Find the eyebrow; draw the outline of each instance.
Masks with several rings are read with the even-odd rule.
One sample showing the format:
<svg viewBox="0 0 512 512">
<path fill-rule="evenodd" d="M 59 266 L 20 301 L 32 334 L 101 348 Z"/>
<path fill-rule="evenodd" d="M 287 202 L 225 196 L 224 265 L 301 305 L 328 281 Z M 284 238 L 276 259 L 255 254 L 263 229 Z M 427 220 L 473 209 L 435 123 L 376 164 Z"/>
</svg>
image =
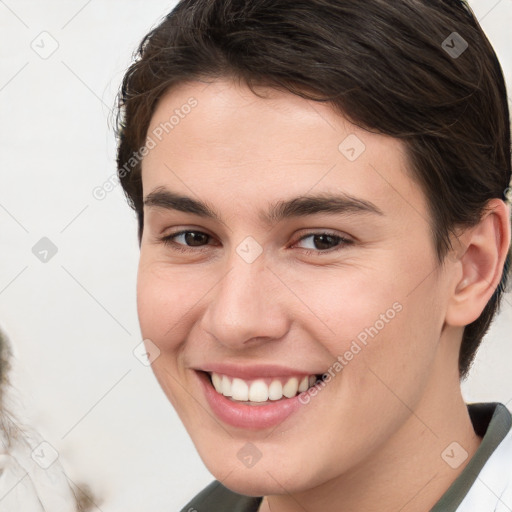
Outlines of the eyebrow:
<svg viewBox="0 0 512 512">
<path fill-rule="evenodd" d="M 302 217 L 323 213 L 343 215 L 354 214 L 371 214 L 383 216 L 383 211 L 370 201 L 344 193 L 338 194 L 323 193 L 315 195 L 305 195 L 286 200 L 281 200 L 271 204 L 268 211 L 259 211 L 259 220 L 268 225 L 273 225 L 287 218 Z M 147 195 L 143 202 L 145 206 L 179 211 L 222 222 L 221 216 L 206 202 L 175 193 L 163 187 L 159 187 Z"/>
</svg>

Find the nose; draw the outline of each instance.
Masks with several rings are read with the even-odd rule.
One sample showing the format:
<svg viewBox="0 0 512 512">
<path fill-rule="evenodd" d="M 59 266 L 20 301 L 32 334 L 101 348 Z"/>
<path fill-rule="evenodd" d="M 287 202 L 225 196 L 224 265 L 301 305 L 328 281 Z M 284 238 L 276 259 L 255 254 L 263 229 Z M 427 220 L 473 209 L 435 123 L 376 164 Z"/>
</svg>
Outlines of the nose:
<svg viewBox="0 0 512 512">
<path fill-rule="evenodd" d="M 247 262 L 234 251 L 225 268 L 225 272 L 218 283 L 208 295 L 209 301 L 203 316 L 201 324 L 202 328 L 215 338 L 217 342 L 231 349 L 241 349 L 247 346 L 282 338 L 288 330 L 290 320 L 287 315 L 286 306 L 286 290 L 282 283 L 272 270 L 267 266 L 263 253 L 252 263 Z"/>
</svg>

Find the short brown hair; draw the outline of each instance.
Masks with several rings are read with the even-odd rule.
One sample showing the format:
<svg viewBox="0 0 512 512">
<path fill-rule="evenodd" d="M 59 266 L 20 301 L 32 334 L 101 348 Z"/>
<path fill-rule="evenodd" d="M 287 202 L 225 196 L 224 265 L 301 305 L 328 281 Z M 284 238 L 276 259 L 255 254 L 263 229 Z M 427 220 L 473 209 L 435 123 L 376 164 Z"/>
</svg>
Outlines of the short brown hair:
<svg viewBox="0 0 512 512">
<path fill-rule="evenodd" d="M 141 42 L 134 62 L 126 72 L 118 95 L 117 126 L 118 147 L 117 158 L 118 175 L 128 200 L 138 214 L 140 242 L 143 228 L 143 208 L 140 158 L 133 158 L 145 143 L 149 124 L 159 98 L 172 87 L 191 80 L 202 79 L 235 78 L 249 86 L 260 85 L 272 87 L 312 100 L 328 102 L 338 112 L 365 129 L 397 138 L 404 142 L 412 176 L 423 189 L 429 205 L 433 242 L 440 265 L 452 247 L 449 235 L 455 227 L 469 227 L 479 223 L 491 198 L 507 199 L 511 176 L 510 125 L 505 82 L 496 54 L 467 4 L 459 0 L 369 0 L 362 2 L 355 0 L 182 0 Z M 499 307 L 508 280 L 511 258 L 509 250 L 500 283 L 479 318 L 465 327 L 459 359 L 460 378 L 466 377 L 477 349 Z"/>
</svg>

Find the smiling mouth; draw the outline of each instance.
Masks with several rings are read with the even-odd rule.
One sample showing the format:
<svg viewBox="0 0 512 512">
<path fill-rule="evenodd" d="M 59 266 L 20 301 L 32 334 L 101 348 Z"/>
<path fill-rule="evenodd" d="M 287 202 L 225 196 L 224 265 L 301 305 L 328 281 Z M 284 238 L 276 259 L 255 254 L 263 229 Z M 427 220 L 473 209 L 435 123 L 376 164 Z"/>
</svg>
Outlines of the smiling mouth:
<svg viewBox="0 0 512 512">
<path fill-rule="evenodd" d="M 321 378 L 321 374 L 283 377 L 263 378 L 248 380 L 229 376 L 213 372 L 201 372 L 207 375 L 212 386 L 218 394 L 222 395 L 231 401 L 248 405 L 264 405 L 292 398 L 314 386 Z"/>
</svg>

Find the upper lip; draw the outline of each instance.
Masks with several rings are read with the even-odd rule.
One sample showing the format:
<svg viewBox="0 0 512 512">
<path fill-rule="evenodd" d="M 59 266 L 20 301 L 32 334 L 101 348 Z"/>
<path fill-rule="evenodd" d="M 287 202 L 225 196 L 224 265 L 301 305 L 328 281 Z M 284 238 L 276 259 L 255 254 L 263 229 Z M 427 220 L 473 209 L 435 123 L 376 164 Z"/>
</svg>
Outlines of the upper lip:
<svg viewBox="0 0 512 512">
<path fill-rule="evenodd" d="M 318 375 L 318 372 L 315 372 L 273 364 L 257 365 L 252 365 L 228 363 L 208 363 L 194 369 L 206 372 L 214 372 L 220 374 L 248 380 L 252 379 L 265 378 L 295 376 Z"/>
</svg>

